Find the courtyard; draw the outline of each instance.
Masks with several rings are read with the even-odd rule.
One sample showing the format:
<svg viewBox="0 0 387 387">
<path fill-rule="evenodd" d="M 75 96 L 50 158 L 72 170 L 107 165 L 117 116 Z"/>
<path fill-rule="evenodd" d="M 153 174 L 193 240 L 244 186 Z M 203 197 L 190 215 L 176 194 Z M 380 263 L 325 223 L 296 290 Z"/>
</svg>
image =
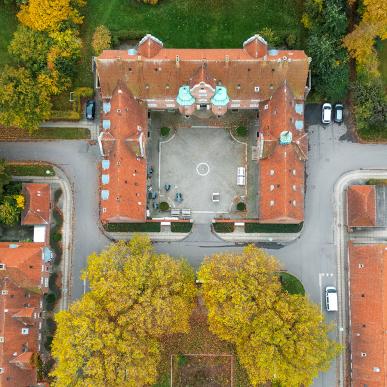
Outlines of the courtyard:
<svg viewBox="0 0 387 387">
<path fill-rule="evenodd" d="M 247 194 L 245 185 L 237 185 L 237 168 L 246 168 L 247 156 L 247 145 L 233 139 L 228 130 L 223 128 L 205 127 L 196 127 L 186 128 L 182 127 L 176 130 L 168 139 L 160 141 L 160 163 L 158 179 L 159 191 L 159 201 L 168 203 L 172 209 L 178 208 L 191 210 L 194 221 L 199 222 L 207 222 L 216 217 L 225 217 L 236 216 L 236 205 L 240 202 L 245 202 Z"/>
</svg>

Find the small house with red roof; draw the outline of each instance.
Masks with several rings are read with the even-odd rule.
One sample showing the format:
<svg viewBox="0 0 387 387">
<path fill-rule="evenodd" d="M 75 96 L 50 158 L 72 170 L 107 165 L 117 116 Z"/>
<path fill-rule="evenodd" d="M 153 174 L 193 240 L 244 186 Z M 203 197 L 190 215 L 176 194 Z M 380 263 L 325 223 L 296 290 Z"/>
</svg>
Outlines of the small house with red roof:
<svg viewBox="0 0 387 387">
<path fill-rule="evenodd" d="M 35 183 L 24 183 L 23 186 L 22 191 L 25 198 L 25 207 L 22 214 L 21 223 L 23 225 L 34 225 L 34 242 L 44 242 L 48 240 L 50 226 L 51 202 L 51 189 L 49 184 Z"/>
<path fill-rule="evenodd" d="M 354 228 L 373 227 L 377 227 L 376 200 L 376 187 L 373 185 L 352 185 L 347 188 L 347 224 L 350 231 Z"/>
</svg>

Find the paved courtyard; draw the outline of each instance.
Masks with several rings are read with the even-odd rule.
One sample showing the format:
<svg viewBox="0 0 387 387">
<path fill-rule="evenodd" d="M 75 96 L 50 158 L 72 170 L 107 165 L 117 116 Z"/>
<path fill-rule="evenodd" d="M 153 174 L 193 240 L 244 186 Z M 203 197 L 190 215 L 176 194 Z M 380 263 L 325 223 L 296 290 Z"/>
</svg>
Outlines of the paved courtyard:
<svg viewBox="0 0 387 387">
<path fill-rule="evenodd" d="M 190 128 L 178 128 L 174 136 L 160 144 L 160 169 L 159 173 L 160 193 L 160 201 L 167 201 L 172 208 L 191 209 L 193 218 L 196 222 L 207 222 L 215 216 L 221 216 L 230 217 L 237 203 L 244 200 L 246 195 L 246 186 L 237 186 L 237 167 L 246 167 L 246 145 L 235 141 L 230 135 L 229 131 L 223 128 L 194 127 Z M 220 202 L 212 202 L 212 193 L 220 193 Z M 181 193 L 184 200 L 180 203 L 176 202 L 176 193 Z M 171 189 L 167 193 L 164 188 L 165 184 L 171 185 Z"/>
</svg>

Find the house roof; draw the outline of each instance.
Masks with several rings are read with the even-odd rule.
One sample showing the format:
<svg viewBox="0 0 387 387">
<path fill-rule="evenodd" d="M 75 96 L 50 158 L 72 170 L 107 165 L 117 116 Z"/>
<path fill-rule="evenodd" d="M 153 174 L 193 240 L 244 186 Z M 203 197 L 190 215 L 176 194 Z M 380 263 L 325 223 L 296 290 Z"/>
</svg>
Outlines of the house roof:
<svg viewBox="0 0 387 387">
<path fill-rule="evenodd" d="M 97 69 L 103 98 L 111 98 L 118 81 L 123 80 L 128 88 L 136 98 L 145 99 L 175 99 L 181 86 L 189 83 L 198 70 L 203 71 L 205 62 L 206 78 L 210 77 L 213 83 L 218 83 L 227 88 L 228 93 L 231 100 L 242 100 L 255 99 L 264 100 L 269 99 L 273 92 L 286 80 L 293 91 L 296 99 L 304 99 L 306 81 L 308 76 L 309 59 L 303 50 L 267 50 L 267 46 L 262 38 L 254 36 L 246 41 L 243 48 L 237 49 L 186 49 L 164 48 L 161 42 L 155 38 L 146 37 L 140 42 L 137 53 L 132 50 L 105 50 L 96 60 Z M 255 90 L 259 85 L 259 93 Z"/>
<path fill-rule="evenodd" d="M 284 82 L 274 93 L 272 99 L 260 105 L 260 113 L 261 127 L 259 143 L 261 148 L 259 167 L 259 190 L 260 194 L 259 205 L 259 222 L 274 223 L 298 223 L 304 220 L 304 169 L 308 151 L 307 134 L 302 130 L 297 129 L 294 123 L 298 120 L 303 120 L 303 110 L 297 109 L 293 93 L 288 84 Z"/>
<path fill-rule="evenodd" d="M 109 167 L 101 172 L 104 176 L 103 182 L 101 174 L 101 220 L 105 222 L 144 222 L 146 218 L 146 209 L 147 201 L 146 194 L 147 168 L 145 156 L 145 143 L 147 136 L 147 119 L 146 108 L 134 98 L 123 83 L 119 82 L 113 93 L 111 101 L 111 110 L 104 114 L 104 119 L 109 119 L 111 123 L 110 129 L 103 132 L 100 137 L 105 158 L 109 161 Z"/>
<path fill-rule="evenodd" d="M 49 224 L 50 214 L 50 207 L 51 193 L 49 184 L 28 183 L 23 185 L 23 192 L 26 199 L 25 208 L 22 215 L 22 219 L 21 223 L 24 225 L 44 225 Z"/>
<path fill-rule="evenodd" d="M 387 250 L 387 244 L 357 245 L 349 242 L 350 284 L 351 351 L 352 365 L 352 385 L 357 386 L 369 385 L 376 386 L 387 386 L 387 376 L 386 372 L 387 360 Z"/>
<path fill-rule="evenodd" d="M 39 317 L 41 297 L 42 281 L 42 249 L 45 244 L 35 243 L 12 243 L 0 242 L 0 262 L 5 265 L 4 270 L 0 270 L 0 287 L 2 291 L 0 295 L 0 335 L 3 339 L 0 345 L 0 367 L 4 372 L 0 374 L 0 386 L 28 386 L 36 384 L 37 380 L 36 372 L 31 363 L 33 353 L 39 351 Z"/>
<path fill-rule="evenodd" d="M 347 222 L 349 227 L 371 227 L 376 226 L 376 197 L 375 186 L 371 185 L 350 185 L 347 190 Z"/>
</svg>

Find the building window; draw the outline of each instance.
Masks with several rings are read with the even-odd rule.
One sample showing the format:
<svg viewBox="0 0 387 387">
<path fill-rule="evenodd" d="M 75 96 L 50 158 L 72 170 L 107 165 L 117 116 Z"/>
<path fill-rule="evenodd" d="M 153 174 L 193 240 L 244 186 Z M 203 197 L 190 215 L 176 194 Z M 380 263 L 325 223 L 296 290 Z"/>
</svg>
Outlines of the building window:
<svg viewBox="0 0 387 387">
<path fill-rule="evenodd" d="M 260 87 L 259 86 L 255 86 L 254 89 L 254 90 L 257 94 L 260 90 Z"/>
<path fill-rule="evenodd" d="M 24 335 L 28 335 L 29 333 L 29 328 L 22 328 L 21 332 L 23 336 Z"/>
<path fill-rule="evenodd" d="M 242 87 L 240 86 L 242 85 L 238 84 L 236 85 L 236 89 L 240 90 L 239 89 Z"/>
<path fill-rule="evenodd" d="M 271 200 L 270 202 L 270 206 L 274 206 L 275 203 L 274 200 Z"/>
<path fill-rule="evenodd" d="M 102 212 L 105 213 L 106 213 L 107 209 L 106 208 L 102 208 Z"/>
<path fill-rule="evenodd" d="M 266 104 L 264 106 L 264 110 L 268 110 L 269 106 L 270 105 Z"/>
<path fill-rule="evenodd" d="M 5 266 L 6 268 L 5 264 L 1 263 L 0 264 L 0 270 L 5 270 Z"/>
<path fill-rule="evenodd" d="M 0 336 L 0 343 L 4 343 L 5 339 L 4 341 L 4 336 Z"/>
<path fill-rule="evenodd" d="M 275 171 L 274 170 L 270 170 L 270 174 L 272 177 L 275 173 Z"/>
<path fill-rule="evenodd" d="M 49 278 L 46 277 L 44 280 L 44 286 L 48 288 L 49 284 Z"/>
<path fill-rule="evenodd" d="M 368 355 L 364 352 L 361 352 L 361 357 L 365 357 Z"/>
<path fill-rule="evenodd" d="M 3 295 L 7 295 L 8 294 L 8 290 L 2 290 L 1 293 Z"/>
<path fill-rule="evenodd" d="M 358 266 L 360 269 L 363 268 L 364 268 L 364 264 L 360 263 Z"/>
</svg>

